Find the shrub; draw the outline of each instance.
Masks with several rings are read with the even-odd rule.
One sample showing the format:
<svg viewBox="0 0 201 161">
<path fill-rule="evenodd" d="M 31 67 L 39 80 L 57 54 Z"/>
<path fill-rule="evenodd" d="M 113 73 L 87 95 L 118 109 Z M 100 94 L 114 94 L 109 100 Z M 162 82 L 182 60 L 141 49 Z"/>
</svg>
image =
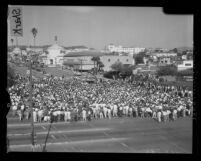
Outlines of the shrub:
<svg viewBox="0 0 201 161">
<path fill-rule="evenodd" d="M 179 71 L 177 72 L 177 76 L 193 76 L 193 69 L 186 69 L 188 70 Z"/>
<path fill-rule="evenodd" d="M 115 78 L 119 78 L 119 73 L 121 72 L 117 71 L 108 71 L 110 72 L 106 72 L 102 75 L 106 78 L 113 79 L 113 76 L 115 76 Z"/>
<path fill-rule="evenodd" d="M 159 69 L 157 71 L 157 75 L 160 76 L 165 76 L 169 75 L 173 76 L 177 75 L 177 68 L 174 66 L 163 66 L 159 67 Z"/>
<path fill-rule="evenodd" d="M 7 75 L 7 87 L 10 87 L 15 84 L 15 72 L 13 68 L 9 65 L 8 64 Z"/>
</svg>

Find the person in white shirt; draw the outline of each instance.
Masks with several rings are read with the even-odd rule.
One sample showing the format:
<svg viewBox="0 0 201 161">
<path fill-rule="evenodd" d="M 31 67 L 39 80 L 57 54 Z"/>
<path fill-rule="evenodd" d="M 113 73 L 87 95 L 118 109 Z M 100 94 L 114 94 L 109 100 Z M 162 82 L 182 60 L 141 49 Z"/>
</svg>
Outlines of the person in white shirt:
<svg viewBox="0 0 201 161">
<path fill-rule="evenodd" d="M 111 109 L 109 107 L 107 111 L 108 117 L 110 120 L 111 118 Z"/>
<path fill-rule="evenodd" d="M 23 118 L 22 117 L 22 111 L 20 109 L 17 111 L 19 118 L 19 119 L 21 122 Z"/>
<path fill-rule="evenodd" d="M 69 110 L 67 110 L 67 121 L 70 121 L 71 119 L 71 111 Z"/>
<path fill-rule="evenodd" d="M 114 104 L 113 107 L 113 117 L 117 117 L 117 113 L 118 109 L 116 104 Z"/>
<path fill-rule="evenodd" d="M 84 108 L 82 111 L 82 115 L 83 121 L 86 121 L 86 110 Z"/>
<path fill-rule="evenodd" d="M 100 115 L 100 119 L 104 118 L 103 117 L 103 107 L 99 106 L 100 112 L 99 111 Z"/>
<path fill-rule="evenodd" d="M 33 121 L 36 122 L 37 122 L 37 112 L 34 108 L 33 113 Z"/>
<path fill-rule="evenodd" d="M 157 117 L 159 124 L 161 121 L 161 111 L 158 111 L 157 113 Z"/>
<path fill-rule="evenodd" d="M 67 122 L 68 118 L 68 113 L 66 109 L 64 112 L 64 121 Z"/>
<path fill-rule="evenodd" d="M 170 117 L 171 111 L 169 110 L 166 111 L 167 117 L 167 121 L 170 121 Z"/>
<path fill-rule="evenodd" d="M 173 120 L 174 122 L 177 118 L 177 110 L 175 109 L 173 109 Z"/>
<path fill-rule="evenodd" d="M 13 114 L 12 112 L 13 116 L 16 116 L 17 109 L 17 105 L 15 103 L 12 107 Z"/>
<path fill-rule="evenodd" d="M 182 110 L 182 117 L 186 117 L 186 107 L 187 106 L 183 105 Z"/>
<path fill-rule="evenodd" d="M 129 117 L 133 117 L 133 108 L 131 107 L 129 107 Z"/>
<path fill-rule="evenodd" d="M 106 106 L 103 106 L 104 117 L 107 118 L 107 110 L 108 110 Z"/>
<path fill-rule="evenodd" d="M 125 107 L 125 115 L 128 116 L 129 108 L 129 106 L 127 104 Z"/>
<path fill-rule="evenodd" d="M 43 114 L 43 110 L 39 110 L 38 113 L 38 122 L 42 122 Z"/>
<path fill-rule="evenodd" d="M 163 110 L 162 113 L 162 117 L 164 122 L 167 122 L 167 114 L 166 110 Z"/>
</svg>

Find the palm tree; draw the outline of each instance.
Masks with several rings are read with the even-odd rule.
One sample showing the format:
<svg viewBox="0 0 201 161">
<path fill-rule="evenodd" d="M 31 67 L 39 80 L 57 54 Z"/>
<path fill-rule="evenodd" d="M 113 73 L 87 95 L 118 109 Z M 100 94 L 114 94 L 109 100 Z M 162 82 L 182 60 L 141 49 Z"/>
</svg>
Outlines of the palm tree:
<svg viewBox="0 0 201 161">
<path fill-rule="evenodd" d="M 98 69 L 99 71 L 103 69 L 102 68 L 104 67 L 104 65 L 102 61 L 98 61 Z"/>
<path fill-rule="evenodd" d="M 34 41 L 34 48 L 35 46 L 35 38 L 38 32 L 38 31 L 35 27 L 31 29 L 32 35 L 33 33 Z"/>
<path fill-rule="evenodd" d="M 94 61 L 94 71 L 97 66 L 98 68 L 98 62 L 100 61 L 100 57 L 96 56 L 94 58 L 93 56 L 91 60 Z M 96 65 L 95 66 L 95 64 L 96 64 Z"/>
</svg>

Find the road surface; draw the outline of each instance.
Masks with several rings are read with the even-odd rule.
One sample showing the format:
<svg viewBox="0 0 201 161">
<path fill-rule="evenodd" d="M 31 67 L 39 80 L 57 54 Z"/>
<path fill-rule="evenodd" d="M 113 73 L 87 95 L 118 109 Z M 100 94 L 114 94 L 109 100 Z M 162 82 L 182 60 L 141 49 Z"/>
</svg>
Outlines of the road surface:
<svg viewBox="0 0 201 161">
<path fill-rule="evenodd" d="M 188 117 L 184 118 L 180 118 L 174 122 L 159 123 L 150 118 L 125 118 L 102 119 L 83 122 L 84 121 L 67 123 L 62 122 L 58 123 L 53 123 L 47 143 L 47 152 L 103 152 L 138 153 L 192 153 L 192 119 Z M 31 138 L 30 140 L 31 124 L 28 122 L 20 122 L 14 118 L 12 119 L 8 119 L 8 127 L 7 134 L 10 141 L 10 151 L 31 151 Z M 34 125 L 37 137 L 37 144 L 44 145 L 47 134 L 49 123 L 38 123 Z M 41 151 L 40 145 L 38 146 L 35 151 Z"/>
</svg>

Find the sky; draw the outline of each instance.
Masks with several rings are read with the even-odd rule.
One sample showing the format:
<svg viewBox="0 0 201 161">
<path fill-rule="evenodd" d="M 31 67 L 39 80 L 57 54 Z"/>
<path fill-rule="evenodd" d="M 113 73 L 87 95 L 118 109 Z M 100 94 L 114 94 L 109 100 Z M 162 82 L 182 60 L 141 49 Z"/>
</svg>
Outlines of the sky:
<svg viewBox="0 0 201 161">
<path fill-rule="evenodd" d="M 54 39 L 56 35 L 58 38 L 58 44 L 64 46 L 69 47 L 67 46 L 83 45 L 90 48 L 100 49 L 104 49 L 106 45 L 112 44 L 117 45 L 121 45 L 127 47 L 165 48 L 170 49 L 177 47 L 192 47 L 193 37 L 193 15 L 167 15 L 163 12 L 162 7 L 112 7 L 80 6 L 22 6 L 23 12 L 23 37 L 18 37 L 18 45 L 33 45 L 33 36 L 30 30 L 34 27 L 38 29 L 38 33 L 36 37 L 36 45 L 49 45 L 54 44 Z M 12 37 L 15 45 L 15 39 L 16 38 L 10 36 L 10 22 L 8 18 L 8 45 L 11 45 L 11 41 Z"/>
</svg>

